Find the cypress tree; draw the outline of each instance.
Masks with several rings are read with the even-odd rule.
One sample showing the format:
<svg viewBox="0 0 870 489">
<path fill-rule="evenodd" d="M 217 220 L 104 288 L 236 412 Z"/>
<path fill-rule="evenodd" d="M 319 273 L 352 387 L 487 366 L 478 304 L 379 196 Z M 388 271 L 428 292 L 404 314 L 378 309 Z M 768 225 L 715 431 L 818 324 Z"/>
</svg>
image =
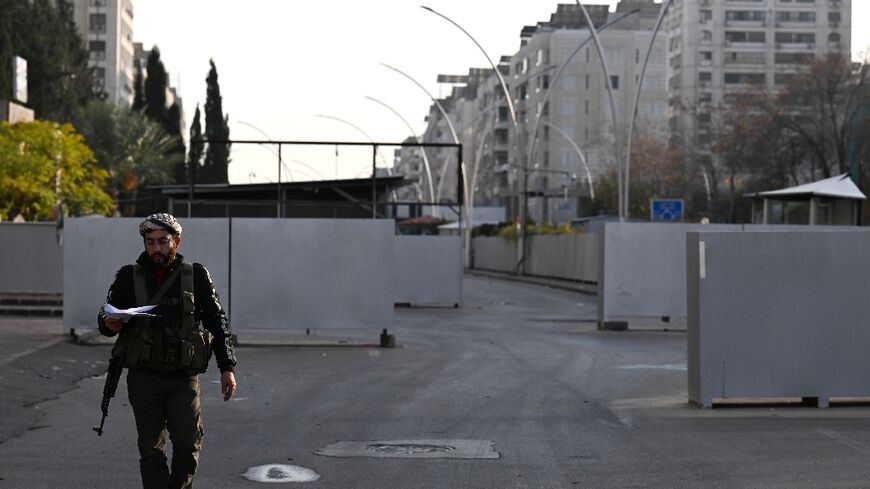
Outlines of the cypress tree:
<svg viewBox="0 0 870 489">
<path fill-rule="evenodd" d="M 222 100 L 215 63 L 210 58 L 210 70 L 206 79 L 207 85 L 207 97 L 205 107 L 205 130 L 206 138 L 210 141 L 225 141 L 229 139 L 228 117 L 223 115 L 222 108 Z M 221 143 L 215 144 L 209 143 L 206 150 L 204 169 L 206 174 L 201 181 L 211 183 L 228 183 L 228 170 L 230 147 L 229 143 Z"/>
<path fill-rule="evenodd" d="M 182 183 L 186 181 L 186 168 L 184 155 L 186 151 L 184 144 L 182 133 L 181 108 L 177 103 L 173 103 L 167 110 L 166 115 L 167 118 L 164 127 L 166 131 L 175 141 L 169 152 L 178 154 L 177 163 L 174 169 L 175 183 Z"/>
<path fill-rule="evenodd" d="M 144 76 L 140 60 L 138 58 L 135 62 L 134 89 L 134 97 L 132 105 L 132 110 L 137 111 L 142 111 L 145 106 L 144 81 Z"/>
<path fill-rule="evenodd" d="M 147 76 L 144 81 L 145 114 L 151 120 L 159 123 L 166 129 L 165 123 L 168 119 L 167 115 L 166 98 L 166 92 L 168 85 L 168 76 L 160 57 L 160 52 L 158 47 L 154 46 L 149 55 L 147 61 Z M 169 135 L 174 135 L 168 131 Z"/>
<path fill-rule="evenodd" d="M 200 111 L 199 104 L 197 104 L 189 135 L 190 137 L 190 146 L 188 154 L 188 163 L 187 167 L 188 171 L 187 177 L 189 182 L 195 183 L 203 177 L 199 173 L 203 153 L 202 130 L 200 120 Z"/>
</svg>

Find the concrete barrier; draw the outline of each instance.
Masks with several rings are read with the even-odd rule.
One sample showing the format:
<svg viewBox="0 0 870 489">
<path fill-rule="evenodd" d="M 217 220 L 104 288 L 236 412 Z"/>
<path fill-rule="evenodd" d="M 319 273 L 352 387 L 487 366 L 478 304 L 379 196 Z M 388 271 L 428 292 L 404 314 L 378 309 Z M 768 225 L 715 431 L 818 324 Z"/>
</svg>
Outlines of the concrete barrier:
<svg viewBox="0 0 870 489">
<path fill-rule="evenodd" d="M 133 263 L 143 250 L 143 242 L 138 233 L 139 218 L 82 218 L 65 220 L 63 259 L 64 328 L 94 328 L 97 311 L 106 302 L 106 294 L 115 274 L 123 265 Z M 217 290 L 228 313 L 233 313 L 229 291 L 229 222 L 225 219 L 179 219 L 183 229 L 182 243 L 178 251 L 184 256 L 186 261 L 199 262 L 207 267 L 216 285 Z"/>
<path fill-rule="evenodd" d="M 833 397 L 870 397 L 870 354 L 870 328 L 866 325 L 870 312 L 870 262 L 865 258 L 870 245 L 870 233 L 829 230 L 825 232 L 689 232 L 686 238 L 686 271 L 688 318 L 688 388 L 690 401 L 709 407 L 718 399 L 791 397 L 815 398 L 822 407 Z"/>
<path fill-rule="evenodd" d="M 599 323 L 604 324 L 619 318 L 666 317 L 686 318 L 687 313 L 685 279 L 686 250 L 685 245 L 686 233 L 706 231 L 730 232 L 751 231 L 828 233 L 832 232 L 870 232 L 870 228 L 860 227 L 799 226 L 754 225 L 644 223 L 606 223 L 601 234 L 602 265 L 599 272 Z"/>
<path fill-rule="evenodd" d="M 539 235 L 529 237 L 529 247 L 525 271 L 527 275 L 593 283 L 597 282 L 600 257 L 598 234 L 589 234 Z M 512 273 L 516 273 L 517 251 L 517 241 L 497 237 L 479 237 L 472 240 L 474 256 L 472 268 L 476 269 Z"/>
<path fill-rule="evenodd" d="M 296 330 L 337 328 L 342 329 L 366 328 L 372 331 L 392 324 L 393 292 L 392 286 L 394 253 L 393 222 L 388 220 L 232 219 L 194 219 L 180 219 L 184 232 L 180 252 L 187 261 L 201 262 L 208 267 L 224 306 L 230 315 L 233 330 L 270 329 Z M 115 273 L 122 265 L 134 262 L 143 248 L 137 229 L 141 219 L 67 219 L 64 252 L 64 328 L 94 328 L 96 312 L 104 302 Z"/>
<path fill-rule="evenodd" d="M 685 264 L 685 232 L 704 229 L 738 231 L 742 229 L 742 225 L 659 224 L 653 223 L 606 223 L 600 235 L 601 243 L 601 266 L 599 271 L 598 318 L 600 323 L 608 323 L 618 318 L 637 317 L 686 317 Z"/>
<path fill-rule="evenodd" d="M 55 223 L 12 223 L 2 222 L 0 226 L 0 293 L 21 294 L 19 293 L 60 294 L 63 290 L 63 252 L 56 240 Z"/>
<path fill-rule="evenodd" d="M 337 219 L 234 219 L 232 223 L 232 260 L 233 326 L 235 330 L 256 329 L 304 330 L 309 329 L 367 329 L 373 331 L 391 327 L 393 322 L 394 224 L 391 220 Z"/>
<path fill-rule="evenodd" d="M 517 249 L 517 245 L 515 241 L 499 237 L 476 237 L 472 239 L 473 257 L 471 268 L 483 270 L 511 273 L 516 273 Z"/>
<path fill-rule="evenodd" d="M 462 244 L 459 237 L 437 236 L 395 236 L 395 254 L 394 301 L 401 304 L 422 305 L 460 305 L 462 301 Z"/>
<path fill-rule="evenodd" d="M 599 238 L 597 234 L 585 234 L 543 235 L 531 236 L 529 241 L 530 251 L 526 270 L 529 275 L 593 283 L 597 283 L 599 272 Z"/>
</svg>

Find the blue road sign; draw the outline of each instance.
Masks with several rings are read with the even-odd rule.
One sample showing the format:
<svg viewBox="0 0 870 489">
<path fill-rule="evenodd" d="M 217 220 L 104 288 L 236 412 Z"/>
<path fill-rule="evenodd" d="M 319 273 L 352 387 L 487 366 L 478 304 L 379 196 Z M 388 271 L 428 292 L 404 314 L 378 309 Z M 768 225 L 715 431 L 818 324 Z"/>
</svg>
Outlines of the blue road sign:
<svg viewBox="0 0 870 489">
<path fill-rule="evenodd" d="M 684 219 L 684 201 L 681 199 L 652 199 L 650 207 L 651 211 L 651 222 L 682 222 Z"/>
</svg>

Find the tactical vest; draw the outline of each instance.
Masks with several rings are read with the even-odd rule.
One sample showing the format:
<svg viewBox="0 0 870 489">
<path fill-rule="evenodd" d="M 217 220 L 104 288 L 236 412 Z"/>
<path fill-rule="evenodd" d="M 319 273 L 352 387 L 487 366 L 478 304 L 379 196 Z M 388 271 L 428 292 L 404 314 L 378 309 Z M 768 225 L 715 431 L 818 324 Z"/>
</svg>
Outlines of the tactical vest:
<svg viewBox="0 0 870 489">
<path fill-rule="evenodd" d="M 140 264 L 134 264 L 134 273 L 133 280 L 137 306 L 157 304 L 161 305 L 180 306 L 179 321 L 172 327 L 152 326 L 149 317 L 139 317 L 132 320 L 122 330 L 111 355 L 122 358 L 123 367 L 134 368 L 146 368 L 162 371 L 186 371 L 191 374 L 198 374 L 206 371 L 212 351 L 211 345 L 212 337 L 211 333 L 196 326 L 195 317 L 194 275 L 192 263 L 184 263 L 166 278 L 164 284 L 152 297 L 148 299 L 145 278 L 146 271 Z M 163 294 L 181 272 L 181 298 L 162 299 Z"/>
</svg>

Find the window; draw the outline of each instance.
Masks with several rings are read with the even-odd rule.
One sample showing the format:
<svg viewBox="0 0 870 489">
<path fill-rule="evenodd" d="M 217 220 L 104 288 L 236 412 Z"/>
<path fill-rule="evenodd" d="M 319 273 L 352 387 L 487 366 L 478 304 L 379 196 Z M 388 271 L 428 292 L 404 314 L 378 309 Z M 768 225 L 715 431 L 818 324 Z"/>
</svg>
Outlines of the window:
<svg viewBox="0 0 870 489">
<path fill-rule="evenodd" d="M 753 10 L 749 11 L 737 10 L 726 10 L 726 21 L 745 22 L 763 22 L 765 19 L 765 12 Z"/>
<path fill-rule="evenodd" d="M 841 37 L 839 33 L 833 32 L 828 36 L 828 41 L 835 44 L 841 42 Z"/>
<path fill-rule="evenodd" d="M 733 43 L 764 43 L 766 39 L 765 32 L 747 31 L 725 31 L 725 38 L 726 44 Z"/>
<path fill-rule="evenodd" d="M 755 65 L 766 65 L 766 53 L 750 52 L 725 52 L 725 64 L 732 65 L 732 64 Z"/>
<path fill-rule="evenodd" d="M 765 82 L 765 75 L 762 73 L 730 73 L 726 72 L 724 75 L 724 81 L 726 85 L 737 85 L 760 84 Z"/>
<path fill-rule="evenodd" d="M 586 100 L 584 102 L 584 114 L 587 115 L 589 114 L 589 102 L 590 101 Z"/>
<path fill-rule="evenodd" d="M 615 90 L 619 89 L 619 76 L 617 75 L 611 75 L 610 78 L 610 82 L 613 89 Z"/>
<path fill-rule="evenodd" d="M 590 75 L 587 73 L 585 76 L 585 89 L 588 90 L 589 90 L 590 82 Z"/>
<path fill-rule="evenodd" d="M 711 10 L 705 9 L 703 9 L 699 11 L 699 19 L 700 23 L 707 23 L 708 21 L 712 21 L 713 15 Z"/>
<path fill-rule="evenodd" d="M 712 64 L 712 52 L 710 51 L 700 51 L 699 54 L 700 64 L 703 65 L 708 65 Z"/>
<path fill-rule="evenodd" d="M 840 12 L 829 12 L 828 14 L 828 18 L 829 22 L 840 22 L 841 20 L 841 16 Z"/>
<path fill-rule="evenodd" d="M 713 34 L 712 36 L 712 31 L 707 30 L 703 30 L 702 32 L 701 30 L 701 41 L 704 43 L 708 44 L 712 42 Z"/>
<path fill-rule="evenodd" d="M 775 55 L 775 64 L 804 64 L 812 62 L 815 56 L 811 53 L 795 53 L 777 52 Z"/>
<path fill-rule="evenodd" d="M 699 81 L 702 82 L 711 82 L 712 80 L 712 73 L 708 72 L 699 72 Z"/>
<path fill-rule="evenodd" d="M 106 32 L 106 15 L 98 13 L 96 14 L 89 14 L 89 28 L 90 32 L 95 32 L 102 33 Z"/>
<path fill-rule="evenodd" d="M 787 43 L 810 44 L 815 44 L 815 33 L 789 32 L 776 32 L 775 37 L 775 43 Z"/>
<path fill-rule="evenodd" d="M 786 22 L 801 23 L 814 23 L 816 19 L 816 13 L 804 11 L 803 12 L 789 11 L 778 11 L 776 14 L 776 21 L 786 23 Z"/>
</svg>

